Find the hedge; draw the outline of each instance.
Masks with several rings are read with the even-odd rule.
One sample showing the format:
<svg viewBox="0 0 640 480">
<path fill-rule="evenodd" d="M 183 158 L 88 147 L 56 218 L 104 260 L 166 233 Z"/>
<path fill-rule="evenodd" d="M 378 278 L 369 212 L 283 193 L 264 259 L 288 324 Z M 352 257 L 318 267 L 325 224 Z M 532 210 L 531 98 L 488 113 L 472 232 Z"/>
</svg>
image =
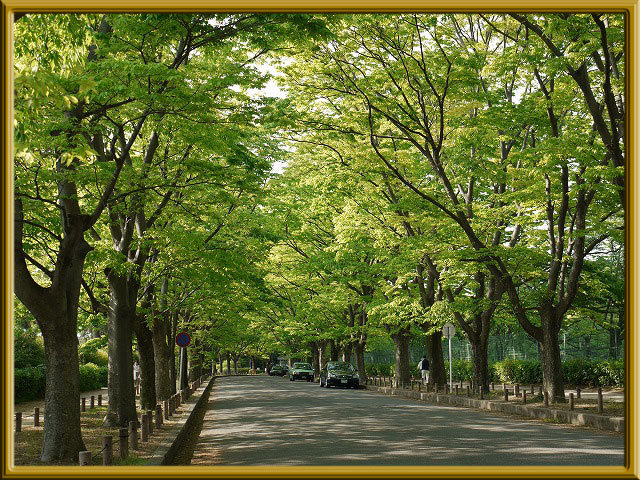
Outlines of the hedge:
<svg viewBox="0 0 640 480">
<path fill-rule="evenodd" d="M 619 360 L 591 361 L 583 359 L 571 359 L 563 363 L 563 369 L 564 381 L 569 385 L 600 387 L 609 386 L 620 387 L 624 386 L 624 362 Z M 533 383 L 542 383 L 542 368 L 539 360 L 521 360 L 507 359 L 489 364 L 489 381 L 496 382 L 528 384 Z M 473 379 L 473 367 L 471 361 L 459 360 L 454 360 L 452 364 L 453 379 L 467 381 Z M 445 368 L 448 374 L 448 363 Z"/>
<path fill-rule="evenodd" d="M 46 381 L 44 364 L 36 367 L 18 368 L 14 370 L 15 402 L 21 402 L 44 398 Z M 108 367 L 100 367 L 94 364 L 80 365 L 80 391 L 96 390 L 107 385 Z"/>
</svg>

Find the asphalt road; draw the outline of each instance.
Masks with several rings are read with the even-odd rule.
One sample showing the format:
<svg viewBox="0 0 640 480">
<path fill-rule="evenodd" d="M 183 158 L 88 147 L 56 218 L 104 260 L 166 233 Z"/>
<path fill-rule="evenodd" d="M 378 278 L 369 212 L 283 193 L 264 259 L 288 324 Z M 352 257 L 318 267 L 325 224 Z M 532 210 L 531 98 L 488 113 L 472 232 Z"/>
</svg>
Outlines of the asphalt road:
<svg viewBox="0 0 640 480">
<path fill-rule="evenodd" d="M 191 464 L 236 466 L 263 465 L 438 465 L 458 466 L 481 465 L 606 465 L 623 466 L 623 435 L 495 415 L 471 409 L 440 406 L 359 390 L 320 388 L 317 383 L 291 382 L 285 377 L 245 376 L 216 379 L 198 443 Z"/>
</svg>

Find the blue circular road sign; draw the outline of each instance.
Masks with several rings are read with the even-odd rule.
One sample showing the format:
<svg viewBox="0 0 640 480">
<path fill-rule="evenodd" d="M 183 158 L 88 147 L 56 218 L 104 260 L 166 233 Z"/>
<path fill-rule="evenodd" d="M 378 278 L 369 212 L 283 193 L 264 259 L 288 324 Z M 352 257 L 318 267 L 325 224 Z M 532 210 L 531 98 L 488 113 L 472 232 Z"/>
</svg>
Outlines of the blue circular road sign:
<svg viewBox="0 0 640 480">
<path fill-rule="evenodd" d="M 191 339 L 190 335 L 186 332 L 181 332 L 176 335 L 176 344 L 181 347 L 187 347 L 190 343 Z"/>
</svg>

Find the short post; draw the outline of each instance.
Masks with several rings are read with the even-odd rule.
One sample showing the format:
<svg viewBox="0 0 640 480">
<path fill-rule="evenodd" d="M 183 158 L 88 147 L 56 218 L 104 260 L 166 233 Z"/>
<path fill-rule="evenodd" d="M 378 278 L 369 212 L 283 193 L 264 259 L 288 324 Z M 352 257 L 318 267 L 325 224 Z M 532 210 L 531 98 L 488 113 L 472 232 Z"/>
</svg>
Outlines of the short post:
<svg viewBox="0 0 640 480">
<path fill-rule="evenodd" d="M 40 425 L 40 411 L 39 407 L 35 407 L 34 410 L 34 427 L 39 427 Z"/>
<path fill-rule="evenodd" d="M 480 399 L 483 400 L 484 398 L 484 393 L 483 389 L 484 390 L 482 385 L 480 385 L 479 390 Z"/>
<path fill-rule="evenodd" d="M 98 397 L 98 406 L 102 406 L 102 394 L 99 394 Z"/>
<path fill-rule="evenodd" d="M 175 397 L 173 394 L 169 399 L 169 415 L 172 416 L 175 411 Z"/>
<path fill-rule="evenodd" d="M 79 454 L 79 465 L 82 466 L 90 465 L 91 463 L 91 452 L 89 451 L 80 451 Z"/>
<path fill-rule="evenodd" d="M 449 386 L 450 385 L 446 384 L 444 386 L 444 394 L 448 394 L 449 393 L 448 390 Z"/>
<path fill-rule="evenodd" d="M 90 398 L 90 409 L 94 409 L 95 407 L 95 395 L 91 395 Z"/>
<path fill-rule="evenodd" d="M 508 398 L 509 392 L 507 388 L 505 388 L 503 392 L 504 392 L 504 401 L 508 401 Z"/>
<path fill-rule="evenodd" d="M 525 389 L 523 392 L 523 404 L 525 404 L 526 406 L 527 400 L 527 392 Z"/>
<path fill-rule="evenodd" d="M 491 384 L 491 391 L 495 391 L 495 385 L 493 381 Z"/>
<path fill-rule="evenodd" d="M 134 450 L 138 450 L 138 446 L 137 425 L 137 421 L 129 421 L 129 443 L 131 444 L 131 448 Z"/>
<path fill-rule="evenodd" d="M 598 388 L 597 397 L 597 404 L 598 414 L 602 414 L 603 412 L 603 400 L 602 391 L 601 387 Z"/>
<path fill-rule="evenodd" d="M 164 400 L 164 419 L 168 420 L 170 415 L 169 402 L 168 400 Z"/>
<path fill-rule="evenodd" d="M 576 398 L 579 399 L 581 398 L 581 390 L 578 386 L 576 389 Z"/>
<path fill-rule="evenodd" d="M 538 395 L 541 396 L 543 395 L 542 385 L 540 385 L 539 388 Z"/>
<path fill-rule="evenodd" d="M 120 459 L 122 460 L 128 458 L 128 432 L 127 428 L 119 428 L 119 441 Z"/>
<path fill-rule="evenodd" d="M 438 383 L 435 383 L 435 393 L 438 394 L 439 392 L 439 387 Z"/>
<path fill-rule="evenodd" d="M 544 393 L 544 407 L 548 408 L 549 406 L 549 395 L 548 391 L 545 390 Z"/>
<path fill-rule="evenodd" d="M 455 387 L 455 395 L 458 396 L 459 392 L 459 385 L 456 384 Z"/>
<path fill-rule="evenodd" d="M 153 426 L 154 414 L 153 410 L 149 410 L 147 411 L 148 423 L 148 431 L 149 435 L 152 435 L 153 433 Z"/>
<path fill-rule="evenodd" d="M 22 412 L 16 412 L 15 415 L 15 431 L 17 432 L 21 432 L 22 422 Z"/>
<path fill-rule="evenodd" d="M 425 386 L 425 389 L 426 393 L 430 393 L 430 384 L 427 383 Z"/>
<path fill-rule="evenodd" d="M 506 385 L 504 382 L 502 385 L 503 391 L 506 390 Z"/>
<path fill-rule="evenodd" d="M 569 409 L 570 411 L 574 410 L 574 394 L 572 391 L 569 395 Z"/>
<path fill-rule="evenodd" d="M 104 435 L 102 441 L 103 451 L 102 455 L 103 461 L 103 465 L 112 465 L 113 461 L 113 456 L 112 435 Z"/>
<path fill-rule="evenodd" d="M 159 430 L 163 422 L 163 419 L 162 406 L 158 404 L 156 407 L 155 422 L 155 427 Z"/>
<path fill-rule="evenodd" d="M 141 416 L 141 441 L 143 442 L 147 442 L 148 440 L 149 426 L 149 418 L 147 413 L 143 413 Z"/>
<path fill-rule="evenodd" d="M 467 393 L 467 397 L 470 397 L 471 396 L 470 385 L 467 385 L 466 388 Z"/>
<path fill-rule="evenodd" d="M 82 397 L 81 400 L 81 412 L 85 412 L 86 410 L 86 397 Z"/>
<path fill-rule="evenodd" d="M 534 385 L 532 382 L 531 387 L 531 395 L 534 395 Z"/>
<path fill-rule="evenodd" d="M 515 396 L 518 397 L 520 396 L 520 387 L 518 383 L 516 383 L 515 388 Z"/>
</svg>

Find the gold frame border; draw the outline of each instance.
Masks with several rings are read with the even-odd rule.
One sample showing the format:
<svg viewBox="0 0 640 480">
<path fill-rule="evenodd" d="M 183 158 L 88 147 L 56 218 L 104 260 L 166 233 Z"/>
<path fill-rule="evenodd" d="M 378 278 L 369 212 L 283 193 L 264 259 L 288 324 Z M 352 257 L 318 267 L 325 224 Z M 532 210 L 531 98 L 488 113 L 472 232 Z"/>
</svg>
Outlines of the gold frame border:
<svg viewBox="0 0 640 480">
<path fill-rule="evenodd" d="M 321 4 L 300 0 L 270 0 L 266 3 L 258 0 L 187 0 L 176 9 L 171 0 L 112 0 L 108 5 L 88 7 L 81 0 L 2 0 L 2 71 L 5 85 L 2 91 L 2 153 L 3 163 L 0 175 L 3 196 L 1 216 L 3 229 L 2 244 L 3 276 L 2 303 L 4 334 L 2 344 L 4 367 L 2 371 L 3 403 L 3 428 L 2 476 L 9 478 L 67 478 L 71 477 L 126 478 L 133 476 L 145 478 L 187 477 L 192 478 L 321 478 L 332 477 L 365 478 L 598 478 L 639 478 L 639 437 L 638 394 L 640 330 L 633 320 L 637 318 L 636 298 L 640 298 L 637 258 L 639 181 L 637 164 L 638 121 L 638 29 L 640 17 L 637 0 L 615 0 L 604 5 L 602 0 L 535 0 L 525 6 L 514 6 L 511 0 L 490 0 L 479 7 L 470 0 L 435 0 L 402 0 L 394 2 L 393 7 L 383 0 L 326 0 Z M 318 467 L 263 466 L 257 467 L 188 467 L 188 473 L 184 466 L 136 467 L 13 466 L 13 256 L 11 251 L 13 235 L 13 137 L 13 13 L 132 12 L 143 11 L 169 12 L 260 12 L 395 13 L 412 11 L 429 13 L 468 12 L 620 12 L 626 14 L 625 36 L 627 52 L 626 96 L 627 106 L 626 159 L 625 306 L 625 395 L 625 462 L 623 467 L 507 467 L 503 466 L 445 467 L 328 466 Z"/>
</svg>

